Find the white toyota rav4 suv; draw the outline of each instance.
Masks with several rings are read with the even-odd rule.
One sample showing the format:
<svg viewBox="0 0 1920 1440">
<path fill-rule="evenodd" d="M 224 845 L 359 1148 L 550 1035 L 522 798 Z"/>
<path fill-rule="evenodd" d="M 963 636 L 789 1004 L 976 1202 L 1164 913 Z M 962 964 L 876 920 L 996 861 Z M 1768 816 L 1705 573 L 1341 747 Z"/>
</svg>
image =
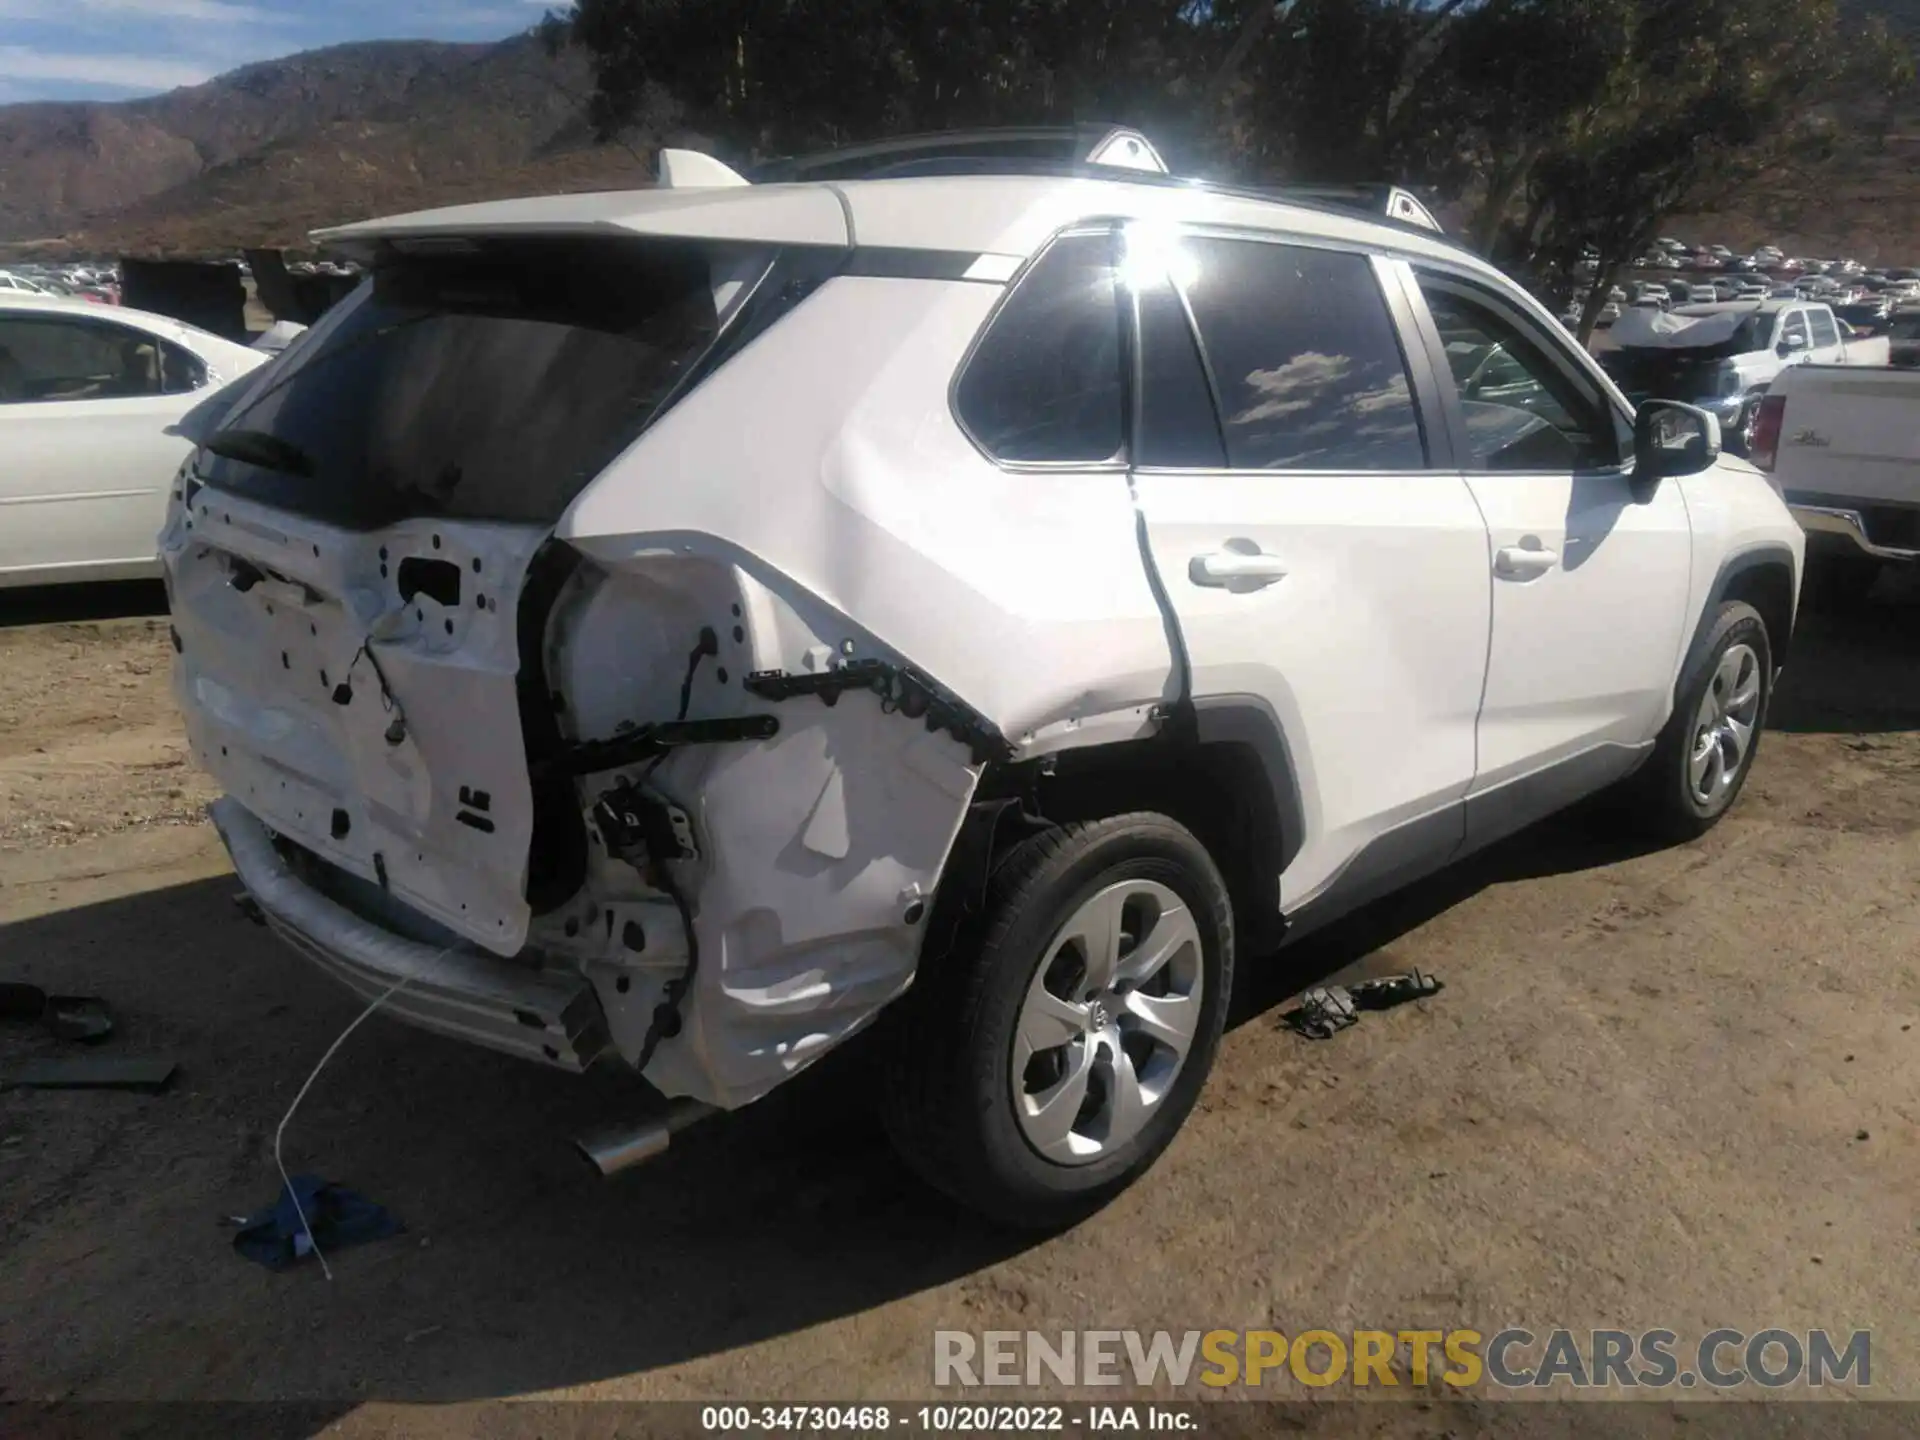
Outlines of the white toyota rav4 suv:
<svg viewBox="0 0 1920 1440">
<path fill-rule="evenodd" d="M 911 1164 L 965 1202 L 1015 1223 L 1056 1224 L 1099 1205 L 1149 1166 L 1189 1113 L 1217 1051 L 1235 966 L 1602 787 L 1623 783 L 1645 822 L 1676 838 L 1701 833 L 1731 805 L 1748 771 L 1796 606 L 1803 537 L 1762 475 L 1719 454 L 1718 425 L 1699 410 L 1650 402 L 1638 414 L 1546 311 L 1491 267 L 1424 228 L 1123 170 L 745 184 L 712 162 L 680 155 L 677 187 L 441 209 L 325 233 L 372 272 L 358 292 L 206 414 L 164 532 L 181 702 L 195 754 L 228 792 L 212 809 L 257 917 L 356 991 L 417 1025 L 566 1069 L 624 1061 L 678 1105 L 592 1151 L 606 1170 L 656 1150 L 687 1116 L 752 1102 L 872 1022 L 890 1127 Z"/>
</svg>

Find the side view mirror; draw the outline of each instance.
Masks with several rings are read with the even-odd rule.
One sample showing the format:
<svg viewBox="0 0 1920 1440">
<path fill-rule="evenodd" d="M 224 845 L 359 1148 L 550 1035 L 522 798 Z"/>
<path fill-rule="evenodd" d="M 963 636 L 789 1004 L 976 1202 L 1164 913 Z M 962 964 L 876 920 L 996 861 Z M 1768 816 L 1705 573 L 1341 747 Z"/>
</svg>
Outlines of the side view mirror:
<svg viewBox="0 0 1920 1440">
<path fill-rule="evenodd" d="M 1637 409 L 1635 421 L 1633 480 L 1636 486 L 1650 488 L 1664 478 L 1676 478 L 1699 473 L 1711 467 L 1721 455 L 1722 438 L 1719 420 L 1705 409 L 1673 401 L 1648 400 Z"/>
<path fill-rule="evenodd" d="M 1807 348 L 1809 344 L 1805 336 L 1793 335 L 1782 339 L 1776 348 L 1776 353 L 1783 358 Z"/>
</svg>

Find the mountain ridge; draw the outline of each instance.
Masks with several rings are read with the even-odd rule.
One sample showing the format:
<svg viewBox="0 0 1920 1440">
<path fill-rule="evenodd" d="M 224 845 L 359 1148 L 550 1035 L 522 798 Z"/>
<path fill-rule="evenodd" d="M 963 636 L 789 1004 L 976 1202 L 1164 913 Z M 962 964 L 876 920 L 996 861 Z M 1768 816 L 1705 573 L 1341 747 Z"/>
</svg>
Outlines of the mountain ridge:
<svg viewBox="0 0 1920 1440">
<path fill-rule="evenodd" d="M 43 242 L 164 252 L 254 244 L 299 245 L 308 229 L 351 215 L 485 187 L 486 178 L 552 169 L 558 182 L 593 179 L 602 168 L 631 177 L 638 166 L 631 150 L 594 144 L 583 115 L 592 77 L 581 55 L 549 56 L 533 36 L 523 35 L 487 45 L 399 40 L 351 43 L 252 64 L 193 87 L 124 102 L 36 102 L 0 107 L 0 244 Z"/>
<path fill-rule="evenodd" d="M 667 130 L 673 110 L 664 100 L 625 144 L 596 144 L 584 118 L 593 76 L 578 51 L 551 56 L 533 33 L 490 43 L 359 41 L 251 64 L 195 86 L 123 102 L 30 102 L 0 106 L 0 255 L 232 253 L 241 246 L 305 247 L 310 230 L 367 216 L 519 194 L 629 188 L 649 183 L 644 141 Z M 1737 213 L 1681 219 L 1735 245 L 1771 241 L 1800 251 L 1846 249 L 1868 260 L 1884 254 L 1904 262 L 1920 245 L 1920 114 L 1913 114 L 1866 177 L 1835 178 L 1829 193 L 1764 218 Z M 1920 50 L 1920 0 L 1845 0 L 1850 16 L 1880 16 Z"/>
</svg>

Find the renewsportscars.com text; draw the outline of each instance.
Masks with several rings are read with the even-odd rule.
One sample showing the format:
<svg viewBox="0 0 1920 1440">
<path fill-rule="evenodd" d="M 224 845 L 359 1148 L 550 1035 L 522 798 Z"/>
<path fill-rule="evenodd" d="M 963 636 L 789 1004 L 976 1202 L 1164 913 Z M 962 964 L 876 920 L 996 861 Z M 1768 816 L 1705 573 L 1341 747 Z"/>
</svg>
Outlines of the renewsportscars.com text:
<svg viewBox="0 0 1920 1440">
<path fill-rule="evenodd" d="M 1471 1329 L 1247 1331 L 936 1331 L 933 1348 L 934 1383 L 940 1387 L 1164 1385 L 1255 1388 L 1296 1384 L 1312 1388 L 1425 1386 L 1526 1388 L 1717 1389 L 1871 1384 L 1871 1334 L 1866 1332 L 1715 1329 L 1690 1342 L 1671 1330 L 1531 1331 L 1511 1326 L 1488 1335 Z"/>
</svg>

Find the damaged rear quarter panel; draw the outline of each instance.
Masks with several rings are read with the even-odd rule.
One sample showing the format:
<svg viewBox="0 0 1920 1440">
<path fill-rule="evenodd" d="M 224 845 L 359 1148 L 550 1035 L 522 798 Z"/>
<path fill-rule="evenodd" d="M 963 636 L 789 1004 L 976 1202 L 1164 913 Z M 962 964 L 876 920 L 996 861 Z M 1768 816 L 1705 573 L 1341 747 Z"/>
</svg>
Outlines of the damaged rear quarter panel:
<svg viewBox="0 0 1920 1440">
<path fill-rule="evenodd" d="M 695 814 L 704 853 L 681 882 L 694 907 L 701 956 L 679 1036 L 659 1046 L 646 1076 L 663 1090 L 736 1106 L 755 1097 L 865 1023 L 912 981 L 925 917 L 981 769 L 965 745 L 865 693 L 770 700 L 745 693 L 740 680 L 758 670 L 813 675 L 846 658 L 912 666 L 1027 753 L 1076 739 L 1078 721 L 1146 707 L 1169 694 L 1172 664 L 1163 623 L 1142 570 L 1126 473 L 1111 466 L 1014 474 L 989 462 L 958 428 L 947 402 L 950 381 L 1002 291 L 996 285 L 846 276 L 829 282 L 689 394 L 574 502 L 555 534 L 589 559 L 600 593 L 548 632 L 575 739 L 599 739 L 620 723 L 674 719 L 684 664 L 702 623 L 718 631 L 722 653 L 696 677 L 689 717 L 773 713 L 782 727 L 774 741 L 680 753 L 652 773 L 653 786 Z M 600 987 L 616 1046 L 632 1059 L 654 1008 L 658 979 L 682 966 L 649 927 L 646 954 L 626 963 L 656 983 Z M 582 785 L 585 807 L 618 778 L 607 774 Z M 619 868 L 596 864 L 597 884 L 621 887 Z"/>
<path fill-rule="evenodd" d="M 741 681 L 760 669 L 821 670 L 848 645 L 873 656 L 876 643 L 808 596 L 763 587 L 712 542 L 687 537 L 669 550 L 647 550 L 611 567 L 589 559 L 555 609 L 548 667 L 573 739 L 601 739 L 637 725 L 672 721 L 702 628 L 714 631 L 716 650 L 693 667 L 686 708 L 693 719 L 772 714 L 781 728 L 772 740 L 687 748 L 654 767 L 628 765 L 581 779 L 583 812 L 623 781 L 640 784 L 689 811 L 701 855 L 674 865 L 674 877 L 693 913 L 700 958 L 693 985 L 681 1006 L 682 1030 L 657 1048 L 645 1074 L 662 1091 L 732 1107 L 751 1101 L 864 1025 L 913 980 L 929 901 L 980 773 L 962 743 L 888 708 L 873 693 L 848 693 L 831 705 L 809 695 L 776 702 L 748 693 Z M 585 969 L 600 991 L 614 1046 L 635 1060 L 665 983 L 685 971 L 688 950 L 677 915 L 634 865 L 612 858 L 596 835 L 583 904 L 543 923 L 574 924 Z"/>
</svg>

